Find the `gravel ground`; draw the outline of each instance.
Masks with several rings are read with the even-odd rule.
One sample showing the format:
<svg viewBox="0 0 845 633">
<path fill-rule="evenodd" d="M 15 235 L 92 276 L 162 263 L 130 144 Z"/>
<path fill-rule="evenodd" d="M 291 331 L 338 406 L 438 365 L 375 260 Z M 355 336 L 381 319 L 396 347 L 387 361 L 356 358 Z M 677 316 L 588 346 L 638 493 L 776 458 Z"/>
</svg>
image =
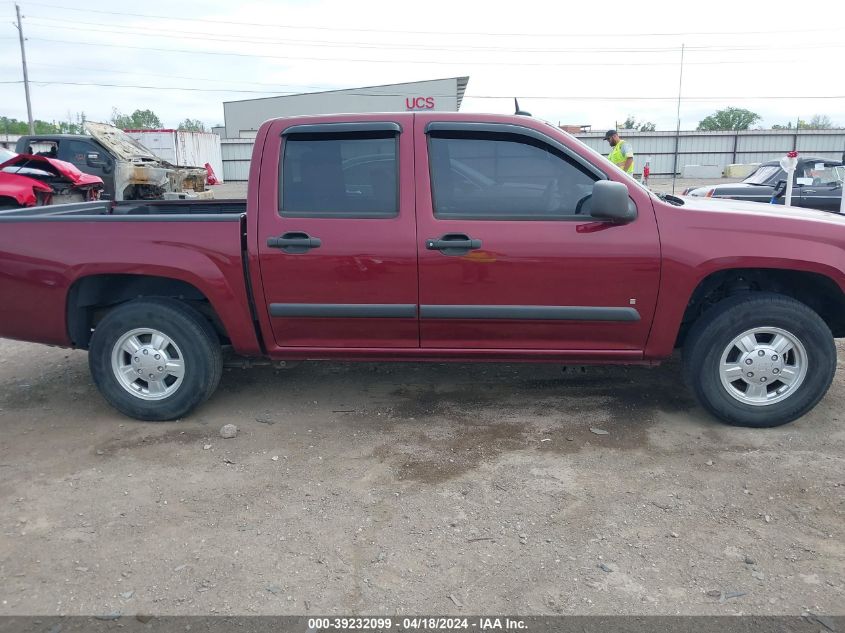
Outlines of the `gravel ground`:
<svg viewBox="0 0 845 633">
<path fill-rule="evenodd" d="M 217 394 L 191 417 L 177 423 L 142 423 L 124 418 L 105 405 L 88 378 L 85 353 L 0 340 L 0 614 L 312 614 L 316 613 L 757 614 L 843 613 L 845 602 L 845 433 L 842 422 L 845 393 L 841 371 L 825 401 L 802 420 L 774 430 L 737 429 L 719 424 L 698 408 L 680 382 L 677 360 L 656 368 L 568 369 L 552 365 L 332 364 L 307 363 L 279 372 L 266 368 L 227 371 Z M 229 422 L 240 427 L 235 439 L 221 439 L 219 429 Z"/>
</svg>

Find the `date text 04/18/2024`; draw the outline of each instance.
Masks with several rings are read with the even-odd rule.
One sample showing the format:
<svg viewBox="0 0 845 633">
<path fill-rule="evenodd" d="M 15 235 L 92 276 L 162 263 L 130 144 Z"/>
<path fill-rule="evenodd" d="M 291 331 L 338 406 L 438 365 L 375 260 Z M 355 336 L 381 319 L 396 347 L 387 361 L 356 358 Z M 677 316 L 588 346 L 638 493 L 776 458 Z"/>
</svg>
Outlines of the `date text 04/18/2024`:
<svg viewBox="0 0 845 633">
<path fill-rule="evenodd" d="M 527 626 L 524 620 L 518 619 L 495 617 L 481 617 L 474 619 L 463 617 L 405 617 L 401 621 L 383 617 L 376 617 L 372 618 L 362 617 L 346 618 L 342 617 L 326 618 L 312 618 L 308 620 L 308 633 L 316 633 L 322 631 L 389 631 L 394 629 L 403 630 L 443 631 L 480 630 L 526 630 Z"/>
</svg>

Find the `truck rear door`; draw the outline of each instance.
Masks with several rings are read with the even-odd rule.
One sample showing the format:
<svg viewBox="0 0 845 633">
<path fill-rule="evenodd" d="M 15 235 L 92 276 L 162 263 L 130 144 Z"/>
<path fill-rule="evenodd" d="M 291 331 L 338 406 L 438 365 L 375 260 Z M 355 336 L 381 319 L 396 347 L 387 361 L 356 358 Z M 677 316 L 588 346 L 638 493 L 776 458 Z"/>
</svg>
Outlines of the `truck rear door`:
<svg viewBox="0 0 845 633">
<path fill-rule="evenodd" d="M 322 118 L 314 125 L 297 120 L 279 120 L 270 128 L 262 155 L 257 238 L 261 278 L 267 314 L 276 348 L 397 348 L 418 347 L 416 232 L 414 210 L 412 117 L 405 115 L 364 115 L 352 122 Z"/>
<path fill-rule="evenodd" d="M 510 118 L 498 123 L 476 123 L 448 114 L 417 114 L 415 119 L 421 347 L 425 348 L 517 350 L 578 350 L 578 356 L 638 358 L 646 342 L 656 302 L 660 265 L 660 249 L 653 207 L 647 193 L 631 188 L 632 201 L 638 207 L 638 216 L 631 224 L 615 225 L 595 221 L 589 217 L 589 199 L 594 181 L 608 176 L 538 122 L 526 118 L 525 125 L 515 125 Z"/>
</svg>

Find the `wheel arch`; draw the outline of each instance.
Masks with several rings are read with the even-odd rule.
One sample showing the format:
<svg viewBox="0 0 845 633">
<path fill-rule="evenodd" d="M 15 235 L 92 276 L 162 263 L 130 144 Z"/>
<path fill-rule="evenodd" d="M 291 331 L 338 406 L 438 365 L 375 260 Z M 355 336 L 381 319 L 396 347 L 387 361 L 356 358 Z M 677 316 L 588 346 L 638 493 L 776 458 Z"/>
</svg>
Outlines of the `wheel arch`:
<svg viewBox="0 0 845 633">
<path fill-rule="evenodd" d="M 808 306 L 824 320 L 836 338 L 845 337 L 845 294 L 840 286 L 830 277 L 820 273 L 802 270 L 771 268 L 750 268 L 726 268 L 712 272 L 701 279 L 692 292 L 683 314 L 675 343 L 675 347 L 681 347 L 692 325 L 722 300 L 742 293 L 769 292 L 790 297 Z"/>
<path fill-rule="evenodd" d="M 156 297 L 176 299 L 192 307 L 205 317 L 212 325 L 222 345 L 229 342 L 228 332 L 216 309 L 206 294 L 189 282 L 164 276 L 129 274 L 94 274 L 77 279 L 69 289 L 67 297 L 67 329 L 69 338 L 74 346 L 83 349 L 88 349 L 93 328 L 110 309 L 134 299 Z"/>
</svg>

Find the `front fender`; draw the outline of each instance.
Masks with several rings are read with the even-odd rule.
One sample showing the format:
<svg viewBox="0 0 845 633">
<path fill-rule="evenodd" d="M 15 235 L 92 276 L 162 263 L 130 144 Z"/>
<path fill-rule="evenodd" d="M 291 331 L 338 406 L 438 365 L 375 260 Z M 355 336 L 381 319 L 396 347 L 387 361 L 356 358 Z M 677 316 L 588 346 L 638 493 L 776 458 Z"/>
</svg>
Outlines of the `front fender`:
<svg viewBox="0 0 845 633">
<path fill-rule="evenodd" d="M 781 270 L 819 274 L 831 279 L 845 293 L 845 279 L 841 270 L 831 265 L 815 261 L 777 257 L 721 257 L 704 261 L 694 268 L 689 268 L 677 261 L 666 259 L 663 263 L 661 284 L 654 320 L 645 351 L 645 357 L 651 359 L 665 358 L 672 354 L 685 312 L 697 288 L 710 276 L 716 273 L 734 270 Z"/>
</svg>

